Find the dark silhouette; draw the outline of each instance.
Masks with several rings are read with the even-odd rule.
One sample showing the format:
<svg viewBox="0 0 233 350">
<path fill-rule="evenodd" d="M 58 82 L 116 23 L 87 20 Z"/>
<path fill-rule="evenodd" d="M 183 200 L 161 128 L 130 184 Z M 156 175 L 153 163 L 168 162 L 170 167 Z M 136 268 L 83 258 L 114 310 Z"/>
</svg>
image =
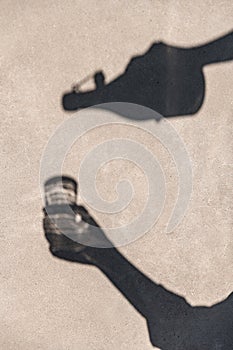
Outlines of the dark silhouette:
<svg viewBox="0 0 233 350">
<path fill-rule="evenodd" d="M 135 57 L 130 61 L 124 73 L 108 84 L 104 85 L 104 74 L 101 72 L 97 72 L 94 78 L 96 85 L 96 89 L 91 91 L 81 92 L 74 90 L 63 95 L 62 103 L 65 110 L 72 111 L 91 106 L 103 103 L 112 102 L 127 102 L 137 104 L 148 107 L 166 117 L 186 115 L 191 115 L 196 113 L 202 105 L 205 93 L 205 82 L 203 72 L 203 67 L 209 64 L 227 61 L 233 59 L 233 34 L 232 32 L 216 40 L 198 47 L 182 48 L 171 46 L 161 42 L 153 44 L 150 48 L 144 55 Z M 136 119 L 144 119 L 144 116 L 137 116 Z"/>
<path fill-rule="evenodd" d="M 66 227 L 70 225 L 77 242 L 82 235 L 90 236 L 92 226 L 99 226 L 83 207 L 75 205 L 72 199 L 73 210 L 81 216 L 81 220 L 78 224 L 73 220 L 61 215 L 62 211 L 57 209 L 60 206 L 48 205 L 44 210 L 45 217 L 43 222 L 45 235 L 50 244 L 50 252 L 56 257 L 72 262 L 88 264 L 95 266 L 102 272 L 147 321 L 151 343 L 155 346 L 163 350 L 212 350 L 216 349 L 229 350 L 233 350 L 233 293 L 225 300 L 211 307 L 192 307 L 184 298 L 173 293 L 167 290 L 161 285 L 156 284 L 134 266 L 115 248 L 105 249 L 89 247 L 75 242 L 62 234 L 51 217 L 60 217 L 59 227 Z M 100 239 L 109 241 L 101 229 L 99 230 Z M 71 187 L 75 180 L 70 179 Z M 64 220 L 63 224 L 60 223 Z"/>
</svg>

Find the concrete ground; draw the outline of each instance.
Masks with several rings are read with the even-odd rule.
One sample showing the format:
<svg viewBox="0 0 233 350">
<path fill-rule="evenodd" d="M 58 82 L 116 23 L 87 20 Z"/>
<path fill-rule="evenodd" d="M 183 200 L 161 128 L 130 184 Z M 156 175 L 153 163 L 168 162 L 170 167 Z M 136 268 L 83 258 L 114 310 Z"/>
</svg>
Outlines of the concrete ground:
<svg viewBox="0 0 233 350">
<path fill-rule="evenodd" d="M 1 61 L 1 204 L 1 222 L 0 346 L 1 350 L 89 350 L 118 349 L 147 350 L 152 349 L 145 321 L 110 282 L 95 268 L 57 260 L 49 253 L 42 226 L 43 206 L 39 184 L 40 161 L 44 147 L 57 126 L 71 116 L 61 108 L 61 96 L 74 83 L 98 70 L 104 70 L 108 82 L 122 73 L 132 57 L 145 53 L 154 41 L 163 41 L 170 45 L 186 47 L 196 46 L 213 40 L 232 30 L 232 4 L 231 0 L 215 1 L 151 1 L 147 0 L 123 1 L 33 1 L 22 0 L 6 1 L 2 0 L 0 5 Z M 232 109 L 233 61 L 206 66 L 204 70 L 206 89 L 204 102 L 198 113 L 192 116 L 175 117 L 170 121 L 184 141 L 193 165 L 193 193 L 184 219 L 171 235 L 165 234 L 164 229 L 174 204 L 177 188 L 176 174 L 170 158 L 158 143 L 145 134 L 108 127 L 108 131 L 95 130 L 74 145 L 64 165 L 64 172 L 76 177 L 82 157 L 101 140 L 122 135 L 129 135 L 149 147 L 162 164 L 167 183 L 167 198 L 163 212 L 157 224 L 143 237 L 120 250 L 130 261 L 154 281 L 161 284 L 169 290 L 184 297 L 192 305 L 211 305 L 225 299 L 232 291 L 232 155 L 233 148 L 232 129 Z M 114 161 L 99 172 L 97 179 L 100 193 L 108 200 L 115 199 L 113 190 L 119 175 L 133 176 L 136 196 L 125 217 L 123 213 L 117 217 L 90 210 L 101 225 L 110 225 L 133 216 L 139 211 L 144 191 L 142 173 L 131 164 Z M 84 88 L 93 88 L 93 82 L 88 82 Z"/>
</svg>

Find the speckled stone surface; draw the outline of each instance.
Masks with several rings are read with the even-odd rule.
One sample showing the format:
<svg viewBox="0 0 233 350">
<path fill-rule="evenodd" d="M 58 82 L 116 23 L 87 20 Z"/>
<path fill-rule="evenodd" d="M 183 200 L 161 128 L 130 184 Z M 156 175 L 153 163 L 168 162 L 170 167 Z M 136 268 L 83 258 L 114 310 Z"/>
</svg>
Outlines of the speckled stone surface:
<svg viewBox="0 0 233 350">
<path fill-rule="evenodd" d="M 70 115 L 61 108 L 61 96 L 71 85 L 98 70 L 104 70 L 108 82 L 122 73 L 132 57 L 146 52 L 154 41 L 163 41 L 170 45 L 188 47 L 200 45 L 215 39 L 232 30 L 232 1 L 151 1 L 147 0 L 123 1 L 50 1 L 2 0 L 0 5 L 1 63 L 1 137 L 0 141 L 1 173 L 1 184 L 0 283 L 0 349 L 5 350 L 105 350 L 112 349 L 152 350 L 145 321 L 102 273 L 95 268 L 57 260 L 49 253 L 42 226 L 42 201 L 39 185 L 40 158 L 51 133 Z M 147 145 L 161 162 L 167 181 L 167 198 L 164 210 L 157 224 L 139 240 L 119 249 L 127 258 L 154 281 L 161 284 L 169 290 L 182 296 L 192 305 L 211 305 L 225 299 L 232 291 L 232 250 L 232 158 L 233 148 L 232 127 L 233 107 L 232 103 L 233 61 L 204 66 L 206 88 L 204 102 L 198 113 L 192 116 L 175 117 L 170 121 L 184 141 L 193 164 L 193 192 L 185 218 L 172 234 L 166 236 L 164 228 L 174 204 L 177 188 L 176 174 L 169 157 L 159 143 L 136 130 L 128 132 L 124 127 L 110 128 L 106 131 L 95 130 L 74 145 L 64 165 L 65 173 L 76 177 L 82 157 L 101 140 L 124 134 Z M 144 191 L 142 173 L 129 163 L 113 161 L 100 171 L 97 178 L 97 185 L 104 198 L 114 200 L 114 187 L 119 175 L 133 176 L 135 188 L 135 198 L 126 215 L 131 218 L 139 210 Z M 101 225 L 113 225 L 120 220 L 125 221 L 124 213 L 121 217 L 114 217 L 91 211 Z M 92 82 L 88 82 L 85 88 L 93 88 Z"/>
</svg>

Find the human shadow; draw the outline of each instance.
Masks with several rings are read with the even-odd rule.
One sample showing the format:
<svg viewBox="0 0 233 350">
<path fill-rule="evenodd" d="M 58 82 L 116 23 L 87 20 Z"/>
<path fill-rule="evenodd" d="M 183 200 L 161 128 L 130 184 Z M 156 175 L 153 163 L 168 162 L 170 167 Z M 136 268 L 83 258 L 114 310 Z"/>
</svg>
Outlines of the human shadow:
<svg viewBox="0 0 233 350">
<path fill-rule="evenodd" d="M 164 350 L 211 350 L 216 349 L 229 350 L 233 350 L 233 293 L 223 301 L 210 307 L 202 306 L 192 306 L 182 297 L 166 289 L 165 287 L 154 282 L 132 264 L 115 248 L 96 248 L 92 246 L 86 246 L 77 242 L 82 241 L 83 236 L 89 237 L 92 231 L 92 227 L 99 227 L 99 231 L 100 239 L 105 240 L 109 243 L 109 240 L 93 218 L 89 214 L 86 209 L 81 206 L 73 204 L 72 209 L 81 219 L 77 223 L 75 220 L 64 215 L 64 211 L 58 209 L 61 204 L 53 205 L 47 203 L 47 205 L 44 209 L 44 216 L 43 225 L 45 235 L 50 245 L 50 251 L 55 257 L 75 263 L 80 263 L 92 265 L 99 269 L 146 320 L 147 322 L 149 334 L 152 345 Z M 61 227 L 66 227 L 70 226 L 74 239 L 70 239 L 62 233 Z M 70 179 L 70 182 L 74 183 L 74 179 Z M 69 182 L 69 178 L 66 178 L 66 182 Z M 111 307 L 111 305 L 106 305 L 106 307 Z"/>
<path fill-rule="evenodd" d="M 203 73 L 203 68 L 205 65 L 227 61 L 233 59 L 233 31 L 213 41 L 200 46 L 187 48 L 171 46 L 161 42 L 153 44 L 145 54 L 138 56 L 132 58 L 123 74 L 118 77 L 106 85 L 103 72 L 96 72 L 94 78 L 96 87 L 94 90 L 81 92 L 76 89 L 64 94 L 62 98 L 62 102 L 63 108 L 67 111 L 72 111 L 99 104 L 113 102 L 125 102 L 132 103 L 148 107 L 165 117 L 188 115 L 196 114 L 202 105 L 205 94 L 205 79 Z M 138 117 L 137 115 L 136 119 L 144 119 L 144 116 Z M 107 109 L 112 107 L 106 106 Z"/>
</svg>

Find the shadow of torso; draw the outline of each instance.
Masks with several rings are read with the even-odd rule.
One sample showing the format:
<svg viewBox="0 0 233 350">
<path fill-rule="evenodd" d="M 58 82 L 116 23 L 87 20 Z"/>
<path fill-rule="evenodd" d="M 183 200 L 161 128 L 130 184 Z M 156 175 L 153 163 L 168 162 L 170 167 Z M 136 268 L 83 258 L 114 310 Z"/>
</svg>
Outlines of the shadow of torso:
<svg viewBox="0 0 233 350">
<path fill-rule="evenodd" d="M 224 301 L 210 307 L 193 307 L 186 302 L 185 299 L 167 291 L 163 291 L 161 300 L 157 291 L 155 300 L 151 302 L 151 311 L 147 316 L 147 322 L 151 343 L 155 346 L 163 350 L 211 350 L 216 349 L 229 350 L 233 349 L 233 293 Z"/>
</svg>

